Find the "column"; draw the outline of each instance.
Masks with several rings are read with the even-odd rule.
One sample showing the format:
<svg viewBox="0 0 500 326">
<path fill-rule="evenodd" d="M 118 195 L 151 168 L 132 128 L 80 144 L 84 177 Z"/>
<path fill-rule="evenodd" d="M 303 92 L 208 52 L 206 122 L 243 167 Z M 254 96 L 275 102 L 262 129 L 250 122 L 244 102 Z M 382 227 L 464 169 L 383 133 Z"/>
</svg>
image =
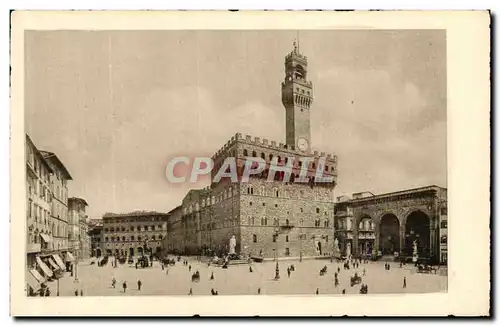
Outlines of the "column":
<svg viewBox="0 0 500 326">
<path fill-rule="evenodd" d="M 359 235 L 359 232 L 357 223 L 354 223 L 354 225 L 351 224 L 353 232 L 351 233 L 353 234 L 352 245 L 351 252 L 352 250 L 352 255 L 356 256 L 359 255 L 359 251 L 358 249 L 359 243 L 358 239 Z"/>
<path fill-rule="evenodd" d="M 400 246 L 399 253 L 401 257 L 404 248 L 405 232 L 405 228 L 404 226 L 400 226 L 399 235 L 400 239 L 399 239 Z"/>
</svg>

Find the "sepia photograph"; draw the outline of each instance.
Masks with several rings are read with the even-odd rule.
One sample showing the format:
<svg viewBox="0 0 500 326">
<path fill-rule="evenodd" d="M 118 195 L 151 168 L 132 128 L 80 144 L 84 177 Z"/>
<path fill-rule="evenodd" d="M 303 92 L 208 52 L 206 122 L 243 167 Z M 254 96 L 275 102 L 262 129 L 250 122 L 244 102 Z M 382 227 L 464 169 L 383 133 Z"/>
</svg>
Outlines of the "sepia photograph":
<svg viewBox="0 0 500 326">
<path fill-rule="evenodd" d="M 183 297 L 252 296 L 248 300 L 284 296 L 351 298 L 362 300 L 376 294 L 406 297 L 412 294 L 448 295 L 450 270 L 448 228 L 461 221 L 452 212 L 448 226 L 450 158 L 448 34 L 445 28 L 352 28 L 102 29 L 29 29 L 23 30 L 23 71 L 22 122 L 23 148 L 17 148 L 24 160 L 24 219 L 25 226 L 15 232 L 24 239 L 24 298 L 49 301 L 59 297 L 87 299 L 99 297 Z"/>
</svg>

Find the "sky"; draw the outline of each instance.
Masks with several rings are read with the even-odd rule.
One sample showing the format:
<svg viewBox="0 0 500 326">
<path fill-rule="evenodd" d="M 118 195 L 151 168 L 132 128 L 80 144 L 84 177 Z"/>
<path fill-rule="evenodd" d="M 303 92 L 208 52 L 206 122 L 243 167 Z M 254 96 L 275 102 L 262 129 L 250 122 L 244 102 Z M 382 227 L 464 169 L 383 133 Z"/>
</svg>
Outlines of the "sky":
<svg viewBox="0 0 500 326">
<path fill-rule="evenodd" d="M 308 57 L 308 78 L 314 86 L 314 101 L 311 107 L 312 149 L 336 154 L 338 158 L 338 184 L 335 196 L 350 195 L 354 192 L 369 191 L 378 194 L 434 184 L 446 187 L 446 36 L 444 31 L 432 30 L 304 30 L 298 31 L 27 31 L 25 37 L 25 129 L 39 149 L 56 152 L 74 178 L 69 184 L 69 195 L 84 198 L 89 204 L 87 211 L 90 218 L 100 218 L 106 212 L 127 212 L 135 210 L 155 210 L 165 212 L 179 205 L 189 189 L 205 186 L 201 184 L 172 185 L 166 180 L 165 171 L 168 160 L 176 156 L 210 156 L 238 132 L 285 143 L 285 110 L 281 102 L 281 83 L 284 79 L 284 58 L 293 48 L 293 41 L 298 35 L 301 53 Z"/>
</svg>

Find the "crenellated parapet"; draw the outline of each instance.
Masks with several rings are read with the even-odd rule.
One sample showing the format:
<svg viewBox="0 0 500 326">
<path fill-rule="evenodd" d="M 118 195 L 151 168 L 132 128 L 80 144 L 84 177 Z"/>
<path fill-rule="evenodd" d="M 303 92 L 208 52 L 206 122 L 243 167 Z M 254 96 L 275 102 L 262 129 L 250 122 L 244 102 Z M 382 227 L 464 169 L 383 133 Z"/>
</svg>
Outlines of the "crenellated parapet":
<svg viewBox="0 0 500 326">
<path fill-rule="evenodd" d="M 307 176 L 314 178 L 321 164 L 323 169 L 322 174 L 325 177 L 333 177 L 336 185 L 337 171 L 337 156 L 336 154 L 317 151 L 305 152 L 298 150 L 295 146 L 282 143 L 259 137 L 237 133 L 212 156 L 214 167 L 212 171 L 212 180 L 223 165 L 225 159 L 229 157 L 235 157 L 237 168 L 243 168 L 247 158 L 257 157 L 265 160 L 268 168 L 273 159 L 277 159 L 279 165 L 285 165 L 291 157 L 294 159 L 293 170 L 294 177 L 297 177 L 302 169 L 302 163 L 300 158 L 308 158 L 309 163 Z"/>
</svg>

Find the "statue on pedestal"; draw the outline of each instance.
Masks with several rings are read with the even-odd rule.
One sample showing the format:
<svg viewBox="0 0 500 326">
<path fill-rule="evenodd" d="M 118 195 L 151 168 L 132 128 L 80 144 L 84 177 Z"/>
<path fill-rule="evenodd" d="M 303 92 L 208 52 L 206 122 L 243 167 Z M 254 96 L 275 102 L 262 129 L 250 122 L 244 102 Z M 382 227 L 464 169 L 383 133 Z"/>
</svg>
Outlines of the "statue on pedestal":
<svg viewBox="0 0 500 326">
<path fill-rule="evenodd" d="M 349 241 L 347 244 L 346 253 L 346 257 L 349 259 L 351 255 L 351 244 Z"/>
<path fill-rule="evenodd" d="M 339 242 L 337 238 L 335 238 L 334 241 L 334 252 L 335 254 L 339 254 L 340 252 L 339 246 Z"/>
<path fill-rule="evenodd" d="M 236 245 L 236 239 L 234 235 L 230 238 L 229 243 L 229 255 L 233 255 L 237 253 L 235 251 Z"/>
<path fill-rule="evenodd" d="M 414 240 L 413 243 L 413 252 L 412 256 L 413 256 L 412 258 L 413 262 L 417 262 L 418 258 L 418 251 L 417 244 L 417 240 Z"/>
</svg>

